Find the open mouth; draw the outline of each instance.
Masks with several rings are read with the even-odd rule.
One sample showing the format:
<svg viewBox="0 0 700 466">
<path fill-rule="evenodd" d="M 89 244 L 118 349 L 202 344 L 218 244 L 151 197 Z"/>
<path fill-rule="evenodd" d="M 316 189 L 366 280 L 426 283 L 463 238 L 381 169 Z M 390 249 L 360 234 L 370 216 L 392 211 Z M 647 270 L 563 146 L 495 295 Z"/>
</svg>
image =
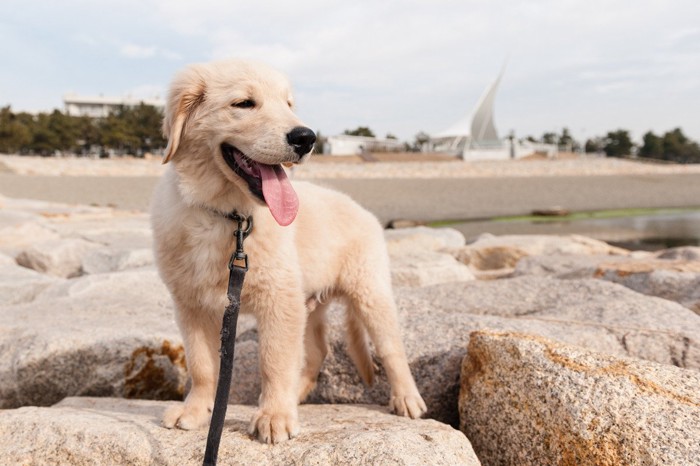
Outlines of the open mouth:
<svg viewBox="0 0 700 466">
<path fill-rule="evenodd" d="M 235 173 L 246 181 L 252 194 L 259 198 L 261 201 L 265 202 L 264 196 L 262 190 L 262 180 L 260 174 L 260 170 L 258 163 L 249 158 L 236 148 L 225 143 L 221 145 L 222 155 L 227 164 Z"/>
<path fill-rule="evenodd" d="M 296 216 L 299 205 L 298 198 L 284 170 L 280 164 L 272 165 L 265 164 L 255 161 L 230 144 L 225 143 L 220 146 L 223 157 L 228 166 L 241 178 L 247 183 L 251 193 L 267 205 L 272 215 L 280 225 L 285 226 L 290 225 Z"/>
</svg>

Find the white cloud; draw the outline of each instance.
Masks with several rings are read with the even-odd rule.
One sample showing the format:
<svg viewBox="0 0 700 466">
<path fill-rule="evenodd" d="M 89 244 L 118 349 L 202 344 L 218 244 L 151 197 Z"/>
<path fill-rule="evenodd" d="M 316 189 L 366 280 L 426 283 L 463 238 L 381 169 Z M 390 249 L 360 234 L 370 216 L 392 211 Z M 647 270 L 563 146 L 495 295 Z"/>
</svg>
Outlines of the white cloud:
<svg viewBox="0 0 700 466">
<path fill-rule="evenodd" d="M 162 57 L 171 60 L 182 60 L 182 55 L 176 52 L 158 47 L 159 46 L 146 46 L 130 43 L 120 45 L 119 52 L 122 56 L 131 59 L 147 59 L 157 57 Z"/>
<path fill-rule="evenodd" d="M 143 46 L 135 44 L 125 44 L 119 49 L 120 54 L 128 58 L 136 59 L 140 59 L 151 58 L 155 56 L 157 52 L 157 47 L 153 46 Z"/>
</svg>

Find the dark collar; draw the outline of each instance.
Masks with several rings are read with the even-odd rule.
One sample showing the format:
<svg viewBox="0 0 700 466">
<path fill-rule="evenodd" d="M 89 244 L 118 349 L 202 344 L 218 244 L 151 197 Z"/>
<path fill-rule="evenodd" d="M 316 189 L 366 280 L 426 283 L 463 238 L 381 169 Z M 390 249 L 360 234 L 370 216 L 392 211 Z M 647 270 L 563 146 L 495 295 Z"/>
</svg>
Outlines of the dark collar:
<svg viewBox="0 0 700 466">
<path fill-rule="evenodd" d="M 223 217 L 232 221 L 239 222 L 243 222 L 252 221 L 252 216 L 247 217 L 238 213 L 236 210 L 229 212 L 223 212 L 217 209 L 204 205 L 200 205 L 201 208 L 217 216 Z"/>
</svg>

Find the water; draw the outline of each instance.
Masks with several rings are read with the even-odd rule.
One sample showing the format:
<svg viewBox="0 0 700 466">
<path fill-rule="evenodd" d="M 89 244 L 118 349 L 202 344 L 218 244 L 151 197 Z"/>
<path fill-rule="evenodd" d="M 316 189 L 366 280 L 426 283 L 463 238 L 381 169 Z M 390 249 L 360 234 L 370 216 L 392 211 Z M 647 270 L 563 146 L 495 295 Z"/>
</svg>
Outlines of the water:
<svg viewBox="0 0 700 466">
<path fill-rule="evenodd" d="M 554 221 L 550 219 L 545 220 L 481 221 L 458 223 L 450 226 L 461 231 L 469 241 L 475 240 L 480 234 L 489 233 L 498 235 L 513 234 L 530 234 L 561 235 L 580 234 L 630 249 L 656 250 L 685 245 L 700 246 L 700 210 L 687 211 L 613 218 L 593 218 L 587 219 Z"/>
</svg>

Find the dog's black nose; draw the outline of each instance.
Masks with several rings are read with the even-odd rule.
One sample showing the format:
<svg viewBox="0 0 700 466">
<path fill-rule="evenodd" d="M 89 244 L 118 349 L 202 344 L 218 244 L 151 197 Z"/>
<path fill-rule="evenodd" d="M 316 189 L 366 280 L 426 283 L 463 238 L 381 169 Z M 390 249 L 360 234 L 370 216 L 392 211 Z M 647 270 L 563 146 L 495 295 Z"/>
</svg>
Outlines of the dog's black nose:
<svg viewBox="0 0 700 466">
<path fill-rule="evenodd" d="M 290 145 L 293 146 L 295 153 L 302 156 L 310 152 L 316 140 L 316 135 L 312 130 L 306 127 L 294 127 L 287 135 L 287 140 Z"/>
</svg>

